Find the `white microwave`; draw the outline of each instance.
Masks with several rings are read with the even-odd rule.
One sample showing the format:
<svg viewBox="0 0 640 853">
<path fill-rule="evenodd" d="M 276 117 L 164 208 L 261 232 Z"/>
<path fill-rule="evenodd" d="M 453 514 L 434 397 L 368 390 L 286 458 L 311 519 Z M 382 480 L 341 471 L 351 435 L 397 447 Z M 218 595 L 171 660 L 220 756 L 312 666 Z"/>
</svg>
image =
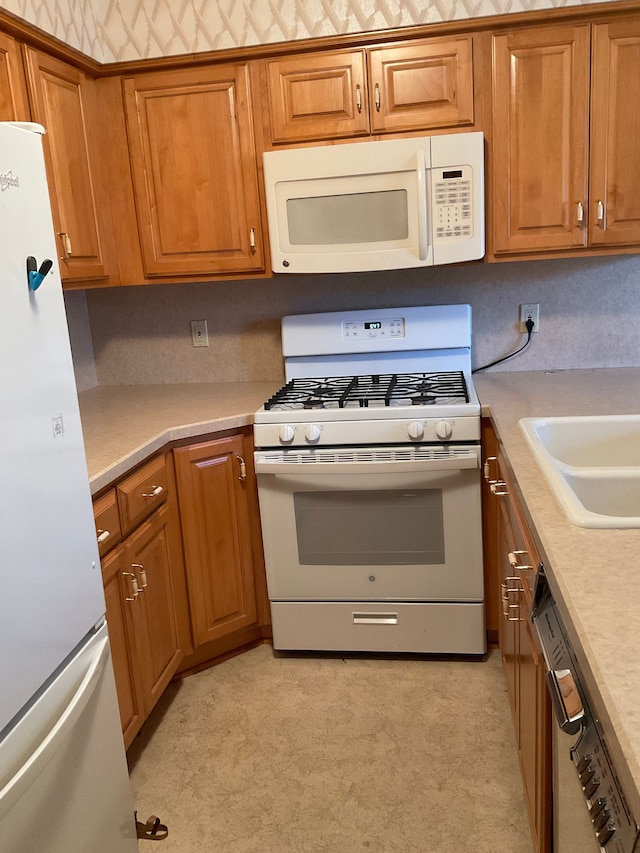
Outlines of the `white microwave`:
<svg viewBox="0 0 640 853">
<path fill-rule="evenodd" d="M 463 133 L 438 136 L 350 143 L 264 152 L 263 159 L 272 270 L 284 273 L 328 273 L 409 268 L 456 263 L 484 257 L 484 142 L 482 132 Z"/>
</svg>

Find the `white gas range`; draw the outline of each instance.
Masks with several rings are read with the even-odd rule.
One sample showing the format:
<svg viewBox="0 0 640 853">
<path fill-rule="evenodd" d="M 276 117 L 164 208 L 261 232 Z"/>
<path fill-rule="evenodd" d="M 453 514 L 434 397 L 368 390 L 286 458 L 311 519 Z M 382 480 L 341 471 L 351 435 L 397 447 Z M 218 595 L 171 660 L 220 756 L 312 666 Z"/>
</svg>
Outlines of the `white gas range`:
<svg viewBox="0 0 640 853">
<path fill-rule="evenodd" d="M 480 494 L 480 407 L 472 384 L 470 367 L 471 313 L 469 305 L 442 305 L 284 317 L 282 328 L 287 384 L 255 414 L 256 464 L 275 648 L 482 654 L 485 650 Z"/>
</svg>

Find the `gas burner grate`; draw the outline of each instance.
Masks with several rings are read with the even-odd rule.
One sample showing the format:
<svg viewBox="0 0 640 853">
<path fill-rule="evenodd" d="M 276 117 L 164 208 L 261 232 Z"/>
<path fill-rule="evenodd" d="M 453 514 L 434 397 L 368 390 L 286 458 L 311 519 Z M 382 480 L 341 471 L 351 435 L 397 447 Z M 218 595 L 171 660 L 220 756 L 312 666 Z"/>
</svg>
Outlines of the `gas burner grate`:
<svg viewBox="0 0 640 853">
<path fill-rule="evenodd" d="M 466 381 L 462 371 L 449 371 L 436 373 L 374 374 L 360 376 L 292 379 L 264 404 L 265 410 L 360 408 L 388 406 L 434 406 L 438 405 L 468 403 L 469 397 Z"/>
</svg>

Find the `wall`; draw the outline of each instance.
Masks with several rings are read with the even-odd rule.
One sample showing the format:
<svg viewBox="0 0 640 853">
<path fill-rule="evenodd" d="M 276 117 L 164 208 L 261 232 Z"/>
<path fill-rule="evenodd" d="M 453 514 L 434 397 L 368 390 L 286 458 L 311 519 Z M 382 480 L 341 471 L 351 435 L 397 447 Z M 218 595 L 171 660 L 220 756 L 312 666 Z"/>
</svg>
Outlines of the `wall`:
<svg viewBox="0 0 640 853">
<path fill-rule="evenodd" d="M 0 0 L 0 6 L 26 20 L 99 61 L 111 62 L 215 50 L 347 33 L 375 31 L 399 27 L 574 5 L 590 5 L 597 0 L 452 0 L 275 0 L 153 0 L 74 0 L 62 3 L 57 0 Z"/>
<path fill-rule="evenodd" d="M 279 320 L 284 314 L 357 308 L 468 302 L 473 308 L 473 365 L 482 365 L 514 350 L 527 339 L 517 331 L 519 302 L 539 302 L 541 331 L 533 336 L 529 350 L 493 370 L 558 369 L 576 367 L 640 366 L 640 255 L 608 258 L 574 259 L 495 264 L 479 264 L 397 272 L 301 277 L 279 276 L 275 279 L 106 289 L 86 292 L 98 384 L 121 384 L 265 380 L 282 378 Z M 189 320 L 208 320 L 210 348 L 192 348 Z"/>
<path fill-rule="evenodd" d="M 98 384 L 96 368 L 85 293 L 81 291 L 66 291 L 64 295 L 68 326 L 77 388 L 79 392 L 94 387 Z"/>
</svg>

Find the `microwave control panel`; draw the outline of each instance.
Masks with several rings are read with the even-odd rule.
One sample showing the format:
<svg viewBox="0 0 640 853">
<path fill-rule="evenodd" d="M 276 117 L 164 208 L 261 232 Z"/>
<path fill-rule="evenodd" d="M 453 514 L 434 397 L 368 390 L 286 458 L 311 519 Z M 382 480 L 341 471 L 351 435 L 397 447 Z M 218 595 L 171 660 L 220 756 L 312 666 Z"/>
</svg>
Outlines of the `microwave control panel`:
<svg viewBox="0 0 640 853">
<path fill-rule="evenodd" d="M 473 233 L 472 202 L 472 168 L 467 166 L 432 169 L 433 220 L 433 243 L 472 238 Z"/>
</svg>

